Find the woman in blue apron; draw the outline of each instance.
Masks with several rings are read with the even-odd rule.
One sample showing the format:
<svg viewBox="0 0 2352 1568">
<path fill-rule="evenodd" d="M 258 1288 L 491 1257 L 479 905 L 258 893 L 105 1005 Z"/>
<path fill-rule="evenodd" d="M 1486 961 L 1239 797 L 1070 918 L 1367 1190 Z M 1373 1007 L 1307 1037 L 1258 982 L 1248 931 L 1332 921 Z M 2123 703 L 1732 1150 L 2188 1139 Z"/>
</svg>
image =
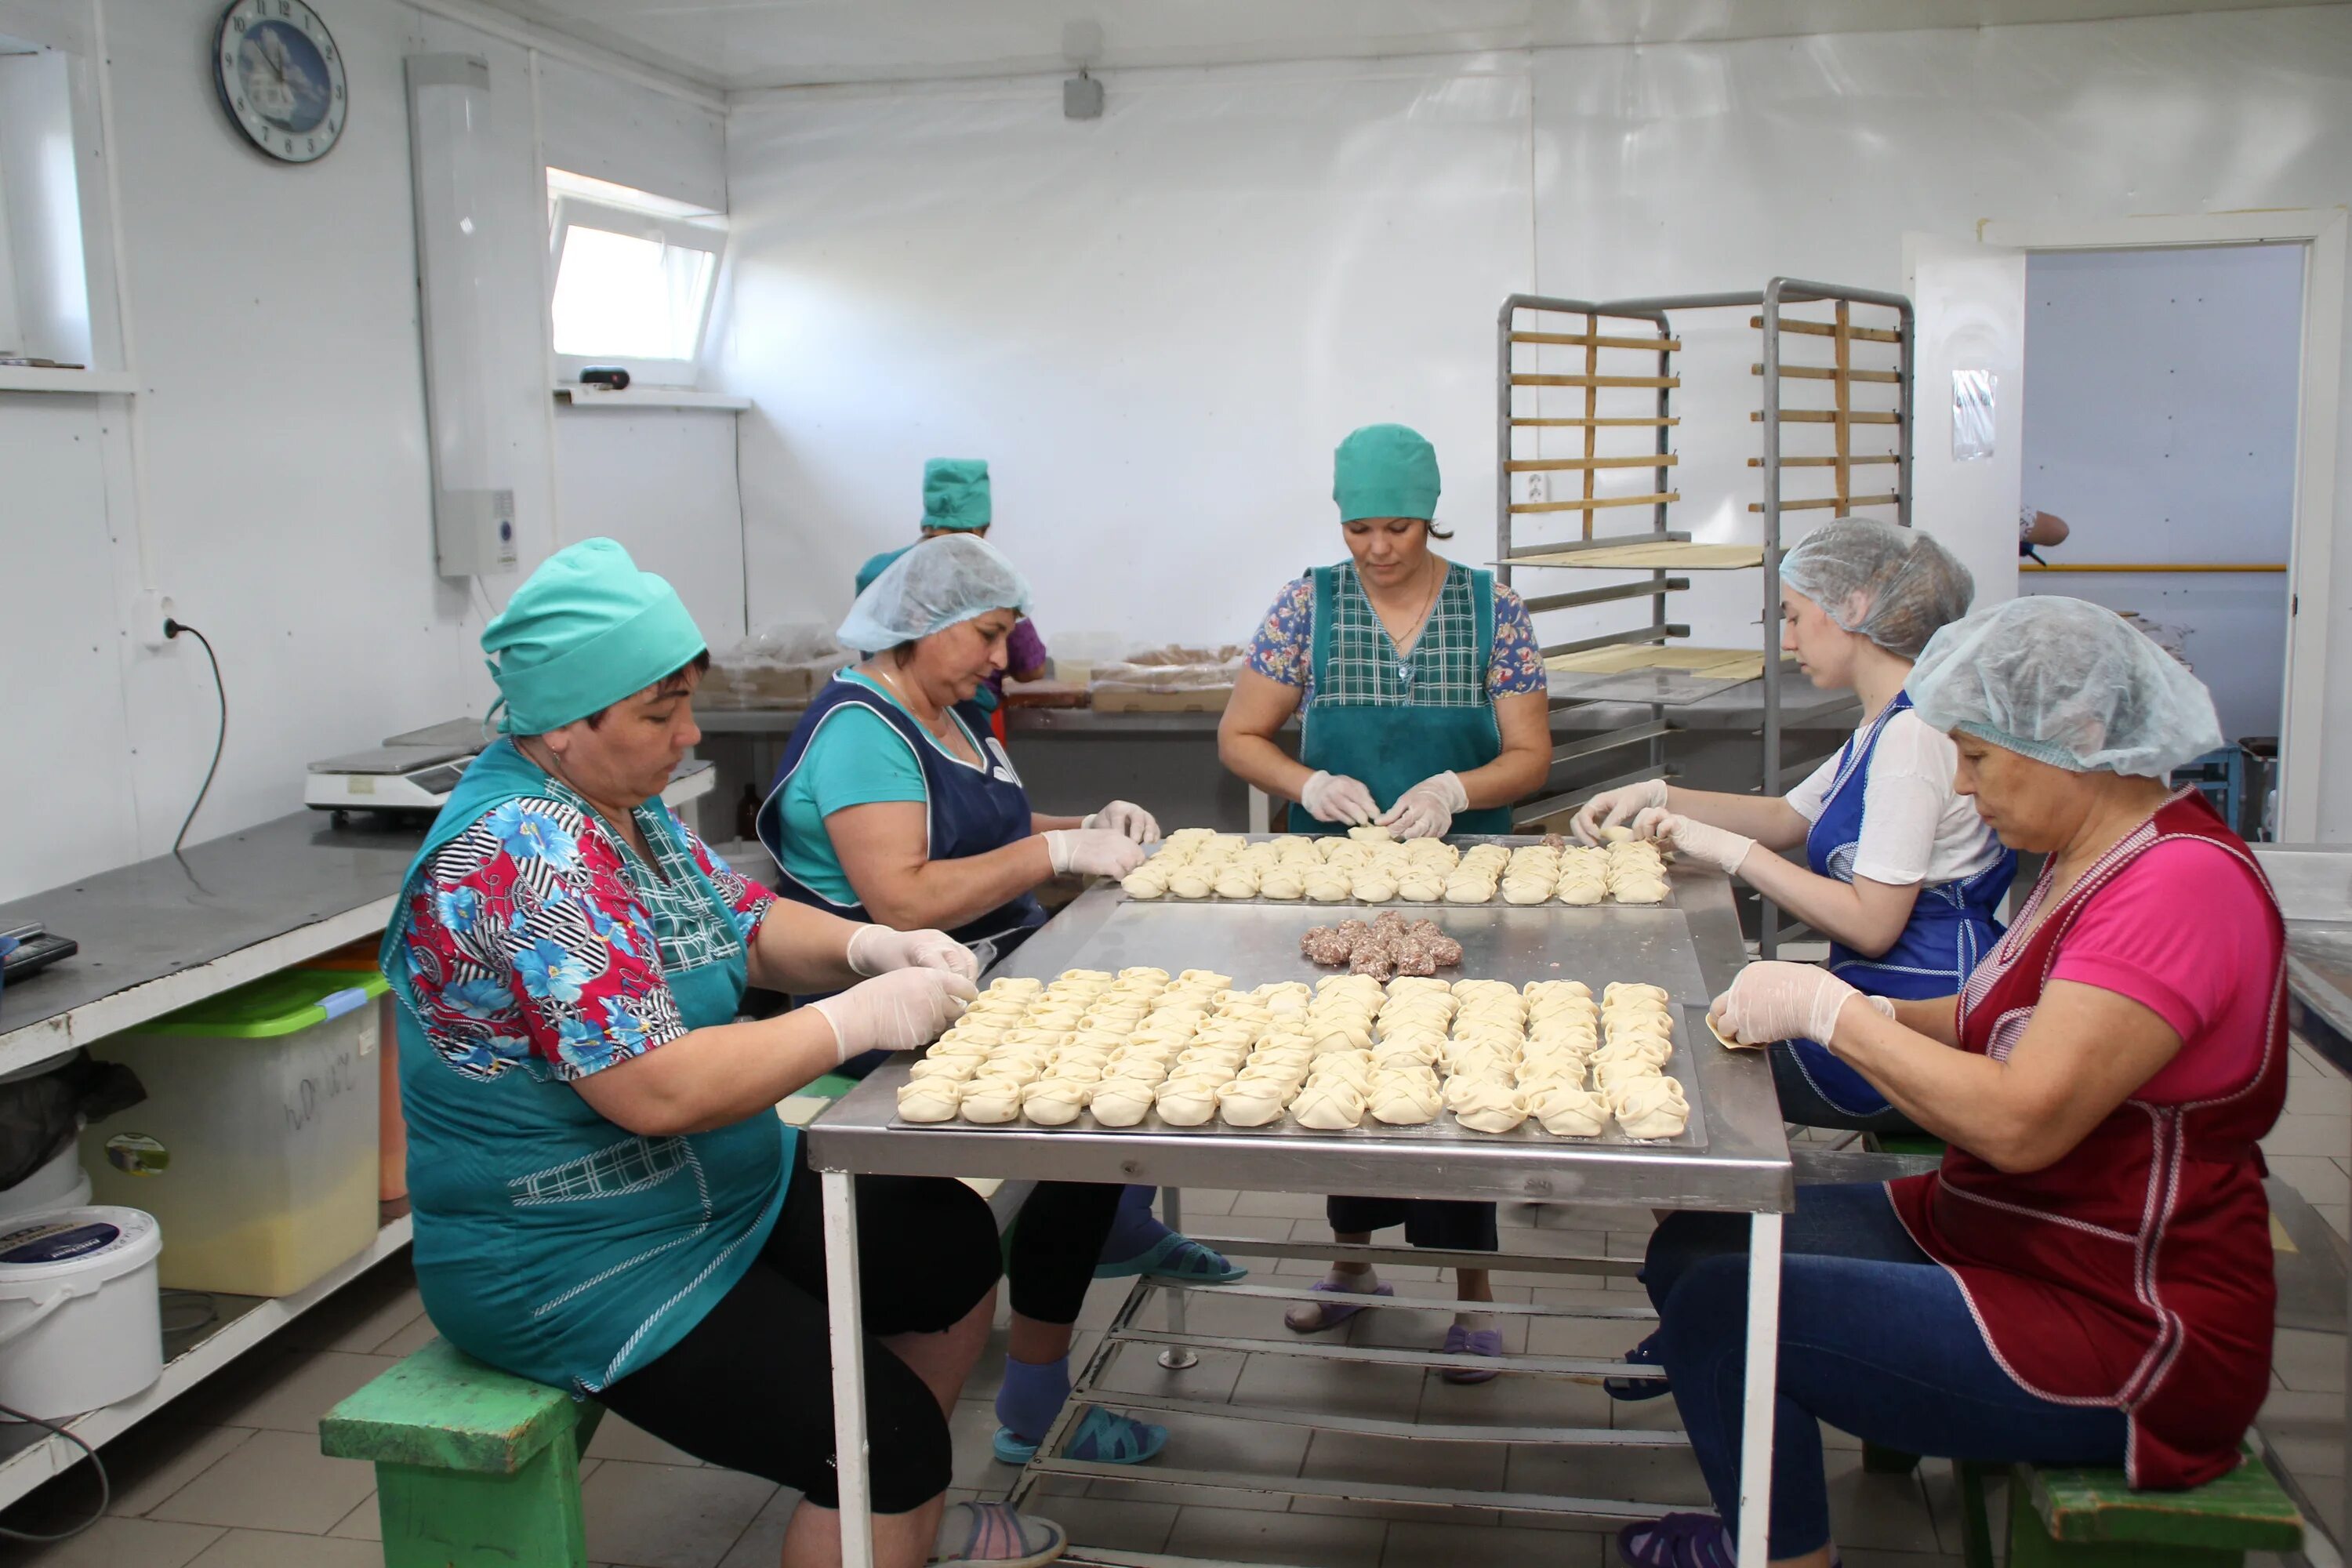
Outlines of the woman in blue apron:
<svg viewBox="0 0 2352 1568">
<path fill-rule="evenodd" d="M 1290 813 L 1293 831 L 1329 835 L 1376 824 L 1401 837 L 1509 833 L 1512 803 L 1538 790 L 1549 772 L 1550 746 L 1546 675 L 1527 609 L 1507 586 L 1433 552 L 1431 540 L 1451 537 L 1433 521 L 1441 487 L 1434 450 L 1419 434 L 1398 425 L 1357 429 L 1336 450 L 1334 492 L 1349 560 L 1311 571 L 1286 586 L 1259 632 L 1220 727 L 1220 758 L 1244 781 L 1303 806 Z M 1402 1225 L 1414 1247 L 1493 1251 L 1496 1245 L 1495 1208 L 1490 1203 L 1330 1197 L 1326 1207 L 1338 1241 L 1363 1243 L 1375 1231 Z M 1445 1338 L 1449 1352 L 1500 1354 L 1500 1331 L 1475 1304 L 1493 1300 L 1485 1269 L 1459 1271 L 1460 1314 Z M 1368 1266 L 1337 1262 L 1313 1290 L 1363 1295 L 1392 1294 Z M 1301 1333 L 1337 1327 L 1361 1308 L 1336 1300 L 1294 1308 L 1285 1321 Z M 1304 715 L 1300 753 L 1295 761 L 1276 739 L 1294 713 Z M 1452 1369 L 1448 1381 L 1486 1382 L 1493 1373 Z"/>
<path fill-rule="evenodd" d="M 1843 518 L 1820 527 L 1782 557 L 1783 650 L 1794 652 L 1817 688 L 1856 691 L 1866 718 L 1846 745 L 1785 798 L 1689 791 L 1651 780 L 1598 795 L 1578 813 L 1575 829 L 1587 839 L 1630 822 L 1632 829 L 1738 876 L 1830 940 L 1830 970 L 1867 993 L 1906 1000 L 1954 994 L 2003 930 L 1998 910 L 2017 863 L 1953 786 L 1958 754 L 1949 738 L 1919 721 L 1902 689 L 1915 658 L 1934 631 L 1966 614 L 1973 593 L 1968 571 L 1928 534 L 1870 520 Z M 1917 1131 L 1855 1071 L 1813 1040 L 1776 1043 L 1770 1056 L 1784 1117 L 1801 1124 L 1885 1132 Z M 1803 870 L 1777 852 L 1803 845 Z"/>
<path fill-rule="evenodd" d="M 845 646 L 875 652 L 828 681 L 800 719 L 757 823 L 760 839 L 779 865 L 782 895 L 850 920 L 897 928 L 941 927 L 992 962 L 1013 950 L 1046 920 L 1033 889 L 1058 875 L 1122 876 L 1139 864 L 1159 827 L 1148 811 L 1118 800 L 1081 819 L 1035 813 L 1009 756 L 971 699 L 989 673 L 1003 668 L 1008 639 L 1029 599 L 1026 583 L 999 551 L 966 531 L 924 540 L 887 565 L 861 595 L 837 634 Z M 1223 1283 L 1244 1271 L 1150 1217 L 1150 1188 L 1136 1189 L 1141 1203 L 1124 1203 L 1118 1185 L 1042 1182 L 1022 1209 L 1006 1259 L 1013 1317 L 994 1449 L 1001 1459 L 1020 1465 L 1032 1456 L 1068 1395 L 1068 1344 L 1087 1289 L 1108 1251 L 1121 1270 Z M 1160 1452 L 1166 1431 L 1094 1407 L 1080 1419 L 1065 1456 L 1097 1463 L 1140 1463 Z M 872 1070 L 879 1057 L 847 1068 Z"/>
<path fill-rule="evenodd" d="M 572 545 L 543 563 L 484 633 L 509 731 L 468 767 L 412 866 L 380 958 L 397 995 L 402 1102 L 409 1124 L 415 1273 L 427 1311 L 446 1338 L 492 1365 L 589 1395 L 697 1458 L 801 1489 L 806 1501 L 785 1534 L 787 1565 L 839 1562 L 824 1235 L 816 1185 L 774 1104 L 856 1052 L 926 1044 L 973 995 L 974 956 L 939 931 L 881 932 L 777 899 L 726 867 L 658 798 L 677 762 L 698 739 L 690 700 L 709 657 L 676 593 L 607 539 Z M 987 1337 L 997 1273 L 994 1226 L 984 1205 L 953 1181 L 860 1178 L 858 1259 L 867 1282 L 869 1422 L 878 1559 L 905 1567 L 942 1561 L 1038 1564 L 1059 1553 L 1061 1531 L 996 1505 L 943 1507 L 951 1452 L 945 1416 Z M 745 987 L 835 990 L 818 1008 L 738 1023 Z"/>
</svg>

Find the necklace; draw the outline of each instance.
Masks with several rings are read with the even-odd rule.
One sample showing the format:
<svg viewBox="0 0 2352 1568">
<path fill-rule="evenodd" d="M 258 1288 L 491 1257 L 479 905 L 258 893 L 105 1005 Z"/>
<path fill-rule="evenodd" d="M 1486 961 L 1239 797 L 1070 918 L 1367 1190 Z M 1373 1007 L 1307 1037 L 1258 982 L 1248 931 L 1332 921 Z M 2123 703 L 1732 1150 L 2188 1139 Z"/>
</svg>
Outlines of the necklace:
<svg viewBox="0 0 2352 1568">
<path fill-rule="evenodd" d="M 937 720 L 925 718 L 917 709 L 908 694 L 900 687 L 890 673 L 877 666 L 875 671 L 888 690 L 898 699 L 902 706 L 936 737 L 953 747 L 958 739 L 951 716 L 943 711 Z"/>
<path fill-rule="evenodd" d="M 1422 637 L 1425 635 L 1425 622 L 1438 593 L 1449 573 L 1442 562 L 1436 562 L 1438 569 L 1412 623 L 1414 639 L 1413 647 L 1416 651 Z M 1396 676 L 1402 686 L 1412 687 L 1414 678 L 1414 666 L 1412 655 L 1398 646 L 1396 637 L 1383 625 L 1382 629 L 1397 655 Z"/>
</svg>

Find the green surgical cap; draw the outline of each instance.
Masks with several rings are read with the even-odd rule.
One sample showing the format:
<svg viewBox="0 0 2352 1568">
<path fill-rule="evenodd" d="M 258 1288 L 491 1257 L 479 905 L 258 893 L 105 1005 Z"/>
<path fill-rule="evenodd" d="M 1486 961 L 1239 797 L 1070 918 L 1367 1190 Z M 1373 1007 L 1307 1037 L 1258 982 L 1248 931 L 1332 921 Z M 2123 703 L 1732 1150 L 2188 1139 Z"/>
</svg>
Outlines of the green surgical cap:
<svg viewBox="0 0 2352 1568">
<path fill-rule="evenodd" d="M 987 463 L 981 459 L 930 458 L 925 465 L 923 489 L 924 513 L 922 527 L 963 531 L 985 529 L 992 523 L 991 485 Z"/>
<path fill-rule="evenodd" d="M 1438 467 L 1433 448 L 1424 437 L 1404 426 L 1371 425 L 1350 433 L 1336 450 L 1333 497 L 1339 506 L 1342 523 L 1360 519 L 1399 517 L 1433 521 L 1441 489 Z"/>
<path fill-rule="evenodd" d="M 675 591 L 664 578 L 640 570 L 621 543 L 599 537 L 568 546 L 541 563 L 482 634 L 481 645 L 507 710 L 502 727 L 509 733 L 541 734 L 587 717 L 667 678 L 705 652 L 708 645 Z"/>
</svg>

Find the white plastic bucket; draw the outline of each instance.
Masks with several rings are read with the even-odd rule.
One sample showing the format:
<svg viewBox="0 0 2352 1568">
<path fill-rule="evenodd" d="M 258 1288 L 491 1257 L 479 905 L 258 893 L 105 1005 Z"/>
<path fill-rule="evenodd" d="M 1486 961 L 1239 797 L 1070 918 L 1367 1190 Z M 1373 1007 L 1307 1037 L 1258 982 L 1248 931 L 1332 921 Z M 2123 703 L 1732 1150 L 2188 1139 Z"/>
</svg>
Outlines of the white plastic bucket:
<svg viewBox="0 0 2352 1568">
<path fill-rule="evenodd" d="M 79 1145 L 76 1139 L 16 1186 L 0 1191 L 0 1227 L 12 1227 L 19 1218 L 53 1209 L 88 1205 L 92 1193 L 91 1180 L 79 1162 Z"/>
<path fill-rule="evenodd" d="M 84 1206 L 43 1213 L 0 1234 L 0 1403 L 26 1415 L 55 1419 L 110 1405 L 143 1391 L 160 1376 L 163 1362 L 156 1261 L 162 1247 L 161 1226 L 142 1210 L 110 1206 Z"/>
</svg>

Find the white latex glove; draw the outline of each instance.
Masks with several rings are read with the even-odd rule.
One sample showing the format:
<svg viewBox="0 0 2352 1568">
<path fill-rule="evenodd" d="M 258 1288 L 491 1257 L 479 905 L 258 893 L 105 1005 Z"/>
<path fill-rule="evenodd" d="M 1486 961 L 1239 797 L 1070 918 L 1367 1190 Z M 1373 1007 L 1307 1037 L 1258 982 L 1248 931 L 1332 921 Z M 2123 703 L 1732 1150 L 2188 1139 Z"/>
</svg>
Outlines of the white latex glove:
<svg viewBox="0 0 2352 1568">
<path fill-rule="evenodd" d="M 1054 871 L 1065 875 L 1122 877 L 1141 864 L 1146 858 L 1140 847 L 1125 834 L 1110 827 L 1052 830 L 1043 834 Z"/>
<path fill-rule="evenodd" d="M 1607 791 L 1592 797 L 1577 812 L 1571 826 L 1576 837 L 1586 844 L 1601 843 L 1602 827 L 1623 826 L 1643 810 L 1666 806 L 1668 799 L 1664 780 L 1644 780 Z"/>
<path fill-rule="evenodd" d="M 1388 811 L 1376 818 L 1376 822 L 1391 827 L 1399 838 L 1444 837 L 1450 829 L 1454 814 L 1468 809 L 1466 792 L 1457 773 L 1448 771 L 1430 777 L 1406 790 Z"/>
<path fill-rule="evenodd" d="M 1153 816 L 1142 807 L 1122 800 L 1113 800 L 1097 812 L 1085 816 L 1080 826 L 1087 829 L 1103 828 L 1119 832 L 1137 844 L 1149 844 L 1158 841 L 1161 836 L 1160 826 Z"/>
<path fill-rule="evenodd" d="M 1374 821 L 1379 812 L 1376 802 L 1364 784 L 1349 776 L 1318 770 L 1303 784 L 1299 802 L 1318 821 L 1368 826 Z"/>
<path fill-rule="evenodd" d="M 1654 840 L 1664 848 L 1674 849 L 1719 868 L 1727 874 L 1736 874 L 1755 844 L 1754 839 L 1691 818 L 1662 807 L 1649 807 L 1636 816 L 1631 826 L 1635 837 Z"/>
<path fill-rule="evenodd" d="M 981 968 L 976 953 L 944 932 L 929 928 L 903 932 L 879 924 L 865 924 L 850 937 L 845 956 L 849 967 L 859 975 L 873 976 L 900 969 L 919 967 L 943 970 L 976 981 Z"/>
<path fill-rule="evenodd" d="M 1878 999 L 1867 998 L 1850 984 L 1814 965 L 1784 962 L 1760 962 L 1748 964 L 1737 975 L 1731 987 L 1712 1004 L 1709 1016 L 1721 1034 L 1746 1046 L 1792 1038 L 1809 1038 L 1831 1047 L 1840 1012 L 1846 1000 L 1856 997 L 1874 1006 Z M 1877 1009 L 1891 1018 L 1891 1005 Z"/>
<path fill-rule="evenodd" d="M 930 1044 L 979 994 L 971 979 L 940 968 L 909 967 L 894 970 L 810 1004 L 833 1027 L 836 1040 L 836 1065 L 868 1050 L 910 1050 Z"/>
</svg>

